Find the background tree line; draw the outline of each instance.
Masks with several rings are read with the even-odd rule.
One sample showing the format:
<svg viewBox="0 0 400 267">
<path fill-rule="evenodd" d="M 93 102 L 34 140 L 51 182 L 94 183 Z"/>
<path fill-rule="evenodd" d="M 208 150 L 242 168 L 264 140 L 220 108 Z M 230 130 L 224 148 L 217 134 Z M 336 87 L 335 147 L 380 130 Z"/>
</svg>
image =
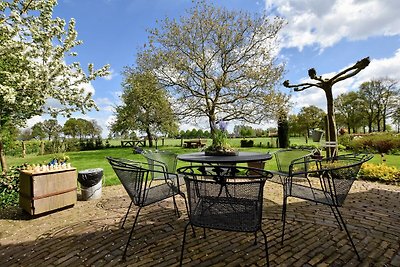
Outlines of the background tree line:
<svg viewBox="0 0 400 267">
<path fill-rule="evenodd" d="M 361 84 L 359 90 L 346 93 L 340 95 L 335 99 L 336 107 L 336 118 L 338 127 L 342 127 L 347 129 L 348 133 L 354 133 L 361 132 L 365 133 L 378 132 L 384 132 L 390 130 L 388 123 L 390 121 L 396 126 L 398 132 L 399 131 L 400 113 L 400 89 L 398 86 L 398 81 L 388 78 L 378 78 Z"/>
<path fill-rule="evenodd" d="M 335 99 L 335 116 L 338 129 L 343 128 L 349 133 L 360 133 L 383 132 L 391 130 L 388 122 L 391 121 L 396 128 L 397 133 L 400 129 L 400 90 L 398 86 L 398 81 L 388 78 L 380 78 L 362 83 L 357 91 L 353 91 L 339 95 Z M 306 135 L 308 137 L 313 129 L 324 129 L 324 122 L 325 112 L 321 109 L 315 106 L 308 106 L 301 109 L 298 114 L 289 115 L 289 131 L 291 135 L 298 136 Z"/>
<path fill-rule="evenodd" d="M 21 130 L 15 127 L 13 131 L 15 135 L 7 145 L 5 151 L 7 155 L 19 155 L 23 154 L 36 153 L 42 154 L 84 150 L 99 149 L 104 147 L 103 141 L 101 137 L 102 129 L 95 120 L 90 120 L 70 118 L 61 126 L 56 119 L 50 119 L 34 124 L 32 127 Z M 38 141 L 36 142 L 23 142 L 21 147 L 21 142 L 15 142 L 16 140 L 23 141 Z"/>
</svg>

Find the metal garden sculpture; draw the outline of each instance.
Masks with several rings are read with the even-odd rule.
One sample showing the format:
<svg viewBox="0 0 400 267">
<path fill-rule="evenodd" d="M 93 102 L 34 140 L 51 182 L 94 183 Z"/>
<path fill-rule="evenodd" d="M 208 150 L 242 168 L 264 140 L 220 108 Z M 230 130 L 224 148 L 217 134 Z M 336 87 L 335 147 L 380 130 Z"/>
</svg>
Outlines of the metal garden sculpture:
<svg viewBox="0 0 400 267">
<path fill-rule="evenodd" d="M 352 66 L 345 69 L 329 79 L 318 76 L 316 70 L 313 68 L 309 69 L 308 72 L 309 78 L 317 82 L 309 82 L 291 85 L 287 79 L 283 84 L 286 88 L 294 88 L 294 91 L 302 91 L 309 88 L 313 87 L 317 87 L 322 89 L 325 93 L 327 102 L 327 114 L 325 134 L 327 143 L 334 145 L 332 146 L 327 146 L 327 156 L 330 157 L 335 156 L 337 152 L 337 133 L 335 120 L 334 115 L 334 105 L 332 89 L 333 85 L 338 82 L 342 81 L 346 79 L 354 76 L 369 65 L 370 61 L 369 56 L 358 61 Z"/>
</svg>

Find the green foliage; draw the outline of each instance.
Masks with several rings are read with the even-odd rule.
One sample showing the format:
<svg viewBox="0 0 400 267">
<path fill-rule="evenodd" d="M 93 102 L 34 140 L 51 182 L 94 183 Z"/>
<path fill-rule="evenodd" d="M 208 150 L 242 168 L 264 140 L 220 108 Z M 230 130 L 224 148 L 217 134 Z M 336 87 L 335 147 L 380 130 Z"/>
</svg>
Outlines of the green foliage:
<svg viewBox="0 0 400 267">
<path fill-rule="evenodd" d="M 385 164 L 378 164 L 364 163 L 360 171 L 359 175 L 360 179 L 364 180 L 377 181 L 394 184 L 399 184 L 400 182 L 400 169 L 397 168 L 393 166 L 388 166 Z"/>
<path fill-rule="evenodd" d="M 238 126 L 240 127 L 239 129 L 239 133 L 241 137 L 248 137 L 255 136 L 255 132 L 253 128 L 251 126 L 247 126 L 243 125 L 242 126 Z"/>
<path fill-rule="evenodd" d="M 360 85 L 360 91 L 361 99 L 365 102 L 365 106 L 364 111 L 365 111 L 368 122 L 369 131 L 371 132 L 373 127 L 375 126 L 378 132 L 383 131 L 387 131 L 386 122 L 388 115 L 389 114 L 395 111 L 395 108 L 398 107 L 398 98 L 400 94 L 400 89 L 397 85 L 398 81 L 387 77 L 383 78 L 375 79 L 365 82 Z"/>
<path fill-rule="evenodd" d="M 396 150 L 400 149 L 400 135 L 396 135 L 387 133 L 381 133 L 377 134 L 366 135 L 361 137 L 356 137 L 352 140 L 350 142 L 348 146 L 350 149 L 356 151 L 356 152 L 365 151 L 380 153 L 386 153 L 384 154 L 390 153 Z"/>
<path fill-rule="evenodd" d="M 13 142 L 7 143 L 4 147 L 6 155 L 11 156 L 21 156 L 22 154 L 22 142 L 20 141 L 15 141 Z M 38 154 L 40 150 L 40 145 L 41 141 L 33 140 L 29 141 L 24 141 L 26 150 L 26 154 Z"/>
<path fill-rule="evenodd" d="M 351 91 L 351 92 L 341 94 L 335 99 L 336 117 L 337 126 L 346 127 L 346 128 L 350 134 L 351 129 L 354 132 L 360 127 L 366 124 L 365 114 L 365 110 L 368 108 L 366 103 L 361 98 L 360 92 Z"/>
<path fill-rule="evenodd" d="M 298 115 L 297 123 L 299 123 L 298 127 L 305 133 L 309 136 L 310 130 L 317 128 L 324 129 L 324 118 L 327 114 L 321 109 L 316 106 L 309 106 L 307 107 L 303 107 L 300 111 Z"/>
<path fill-rule="evenodd" d="M 338 138 L 338 144 L 342 145 L 343 146 L 347 149 L 350 149 L 350 145 L 354 137 L 348 134 L 342 134 L 344 135 L 339 135 Z"/>
<path fill-rule="evenodd" d="M 48 139 L 49 140 L 51 140 L 53 138 L 58 138 L 59 134 L 61 133 L 62 127 L 59 125 L 57 120 L 55 119 L 50 119 L 43 121 L 43 122 L 41 126 L 45 134 L 47 135 Z"/>
<path fill-rule="evenodd" d="M 290 145 L 290 148 L 295 149 L 308 149 L 312 150 L 315 149 L 319 149 L 319 145 L 313 144 L 296 144 L 294 143 Z"/>
<path fill-rule="evenodd" d="M 39 122 L 32 126 L 32 128 L 31 137 L 37 139 L 41 140 L 45 138 L 46 136 L 46 132 L 45 134 L 43 123 L 41 122 Z"/>
<path fill-rule="evenodd" d="M 93 138 L 84 140 L 80 140 L 80 150 L 83 151 L 90 150 L 94 150 L 103 149 L 104 147 L 102 140 L 99 136 L 98 138 Z"/>
<path fill-rule="evenodd" d="M 16 206 L 18 205 L 19 195 L 19 173 L 18 168 L 14 167 L 12 167 L 6 174 L 2 175 L 0 175 L 0 209 L 5 208 L 9 206 Z"/>
<path fill-rule="evenodd" d="M 155 76 L 148 72 L 141 72 L 137 69 L 127 68 L 124 73 L 124 78 L 123 85 L 124 91 L 122 95 L 122 104 L 116 107 L 115 115 L 116 119 L 111 126 L 111 131 L 118 133 L 128 133 L 138 131 L 146 133 L 149 141 L 153 140 L 156 133 L 175 133 L 178 129 L 175 116 L 172 110 L 167 93 L 158 81 Z"/>
</svg>

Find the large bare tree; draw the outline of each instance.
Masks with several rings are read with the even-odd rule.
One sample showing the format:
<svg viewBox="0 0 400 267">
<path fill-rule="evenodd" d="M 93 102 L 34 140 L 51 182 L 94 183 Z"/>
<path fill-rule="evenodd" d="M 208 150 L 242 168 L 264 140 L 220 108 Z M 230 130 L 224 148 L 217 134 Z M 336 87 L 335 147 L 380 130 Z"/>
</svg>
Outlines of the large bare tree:
<svg viewBox="0 0 400 267">
<path fill-rule="evenodd" d="M 294 88 L 294 91 L 302 91 L 312 87 L 316 87 L 322 89 L 325 93 L 326 98 L 327 102 L 327 121 L 326 136 L 326 140 L 332 142 L 336 142 L 337 147 L 337 135 L 336 125 L 334 115 L 334 105 L 332 88 L 335 83 L 342 81 L 346 79 L 354 76 L 369 65 L 370 61 L 369 57 L 364 58 L 364 59 L 357 61 L 354 65 L 343 70 L 338 73 L 331 78 L 324 78 L 321 76 L 317 76 L 317 71 L 313 68 L 308 70 L 308 75 L 311 79 L 317 82 L 309 82 L 297 84 L 292 84 L 287 80 L 282 84 L 286 87 L 290 88 Z M 333 147 L 327 147 L 327 156 L 334 156 L 338 149 Z"/>
<path fill-rule="evenodd" d="M 176 107 L 181 119 L 187 119 L 208 118 L 211 134 L 215 132 L 216 122 L 220 120 L 229 121 L 234 119 L 253 123 L 262 121 L 275 106 L 271 105 L 284 96 L 273 89 L 281 78 L 285 65 L 277 63 L 277 35 L 286 22 L 278 17 L 271 19 L 264 15 L 253 15 L 240 11 L 232 11 L 213 6 L 205 1 L 196 1 L 194 7 L 188 10 L 187 16 L 181 17 L 179 21 L 167 19 L 161 21 L 158 28 L 150 30 L 149 42 L 144 49 L 138 56 L 138 65 L 143 68 L 151 68 L 163 84 L 167 86 L 176 100 Z"/>
</svg>

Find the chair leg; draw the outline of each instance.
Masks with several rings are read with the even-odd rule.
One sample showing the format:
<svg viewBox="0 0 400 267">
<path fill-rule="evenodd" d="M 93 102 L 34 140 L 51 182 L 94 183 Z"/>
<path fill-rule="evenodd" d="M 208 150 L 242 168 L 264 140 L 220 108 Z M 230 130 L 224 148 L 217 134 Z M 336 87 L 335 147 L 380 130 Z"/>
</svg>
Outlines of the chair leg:
<svg viewBox="0 0 400 267">
<path fill-rule="evenodd" d="M 123 261 L 127 260 L 126 259 L 126 254 L 128 246 L 129 246 L 130 240 L 133 234 L 136 223 L 138 219 L 141 208 L 140 206 L 135 217 L 135 219 L 131 230 L 129 236 L 128 240 L 126 244 L 125 248 L 122 258 Z"/>
<path fill-rule="evenodd" d="M 186 210 L 189 217 L 189 210 L 186 198 L 186 197 L 182 192 L 181 196 L 183 197 L 185 204 Z M 192 236 L 194 237 L 196 236 L 194 228 L 192 224 L 191 223 L 192 233 L 193 233 Z"/>
<path fill-rule="evenodd" d="M 341 214 L 337 206 L 335 206 L 335 208 L 340 219 L 342 223 L 343 227 L 345 230 L 352 246 L 356 254 L 359 261 L 361 261 L 361 257 L 360 257 L 353 241 L 349 232 Z"/>
<path fill-rule="evenodd" d="M 185 227 L 184 229 L 184 233 L 183 238 L 182 245 L 181 249 L 180 262 L 179 266 L 182 266 L 183 256 L 185 242 L 186 238 L 186 234 L 188 226 L 189 226 L 190 222 L 188 222 Z M 192 227 L 193 229 L 193 224 Z"/>
<path fill-rule="evenodd" d="M 286 219 L 287 200 L 287 196 L 284 196 L 283 202 L 282 213 L 282 231 L 281 244 L 283 245 L 285 229 Z"/>
<path fill-rule="evenodd" d="M 125 215 L 122 223 L 121 228 L 122 230 L 124 227 L 124 225 L 128 215 L 133 203 L 133 201 L 131 201 L 128 209 Z"/>
<path fill-rule="evenodd" d="M 173 201 L 175 213 L 179 219 L 180 216 L 180 213 L 177 206 L 176 202 L 175 195 L 173 195 Z"/>
<path fill-rule="evenodd" d="M 266 258 L 267 266 L 269 267 L 269 259 L 268 250 L 267 237 L 265 233 L 261 228 L 260 230 L 262 233 L 264 237 L 265 247 Z"/>
<path fill-rule="evenodd" d="M 335 211 L 333 207 L 334 206 L 329 205 L 334 216 L 339 226 L 339 229 L 342 231 L 343 230 L 342 225 L 338 217 L 338 216 Z"/>
</svg>

